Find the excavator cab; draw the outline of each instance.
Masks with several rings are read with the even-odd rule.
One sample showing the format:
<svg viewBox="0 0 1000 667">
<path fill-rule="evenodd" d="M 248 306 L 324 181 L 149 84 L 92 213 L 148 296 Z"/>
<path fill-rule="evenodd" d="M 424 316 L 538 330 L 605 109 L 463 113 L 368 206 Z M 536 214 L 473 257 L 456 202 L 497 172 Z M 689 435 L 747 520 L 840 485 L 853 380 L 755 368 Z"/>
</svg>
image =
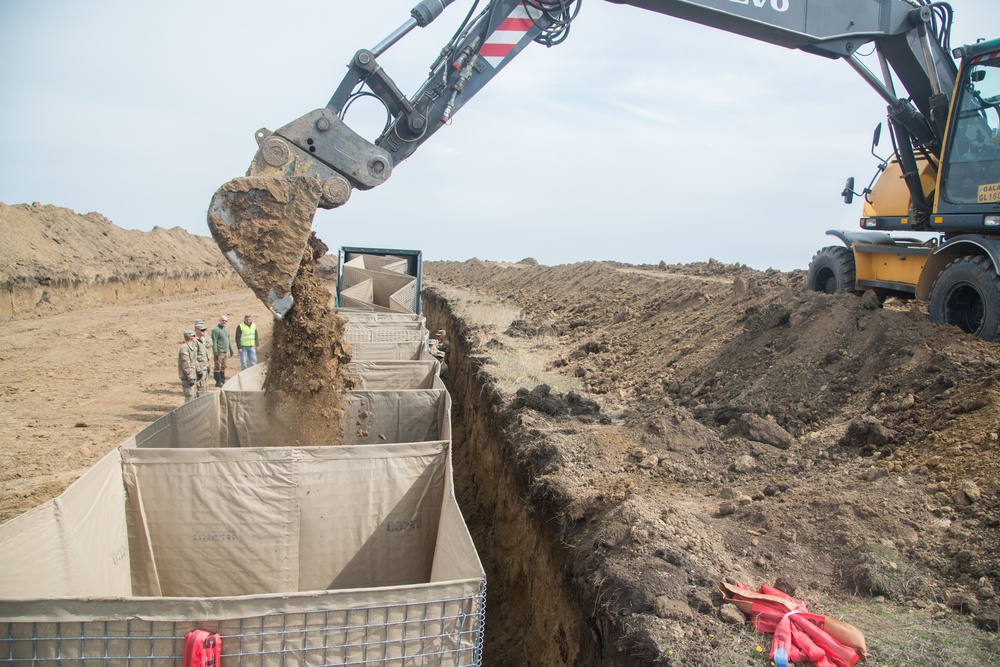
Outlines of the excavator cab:
<svg viewBox="0 0 1000 667">
<path fill-rule="evenodd" d="M 958 95 L 954 103 L 950 145 L 945 157 L 942 178 L 942 200 L 955 205 L 974 205 L 1000 201 L 1000 89 L 1000 50 L 974 58 L 973 64 L 968 67 L 957 88 Z"/>
</svg>

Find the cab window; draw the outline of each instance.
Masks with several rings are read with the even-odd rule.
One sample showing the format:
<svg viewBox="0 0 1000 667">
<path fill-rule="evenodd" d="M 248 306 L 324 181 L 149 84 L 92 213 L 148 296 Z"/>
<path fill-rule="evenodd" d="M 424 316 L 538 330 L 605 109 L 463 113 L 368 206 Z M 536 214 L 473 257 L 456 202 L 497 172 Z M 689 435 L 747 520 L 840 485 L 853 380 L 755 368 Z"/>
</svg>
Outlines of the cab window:
<svg viewBox="0 0 1000 667">
<path fill-rule="evenodd" d="M 1000 127 L 1000 52 L 976 57 L 976 63 L 967 68 L 958 91 L 959 97 L 955 105 L 955 116 L 950 133 L 951 137 L 942 185 L 944 199 L 950 202 L 972 204 L 982 201 L 983 186 L 1000 183 L 1000 139 L 997 134 Z"/>
</svg>

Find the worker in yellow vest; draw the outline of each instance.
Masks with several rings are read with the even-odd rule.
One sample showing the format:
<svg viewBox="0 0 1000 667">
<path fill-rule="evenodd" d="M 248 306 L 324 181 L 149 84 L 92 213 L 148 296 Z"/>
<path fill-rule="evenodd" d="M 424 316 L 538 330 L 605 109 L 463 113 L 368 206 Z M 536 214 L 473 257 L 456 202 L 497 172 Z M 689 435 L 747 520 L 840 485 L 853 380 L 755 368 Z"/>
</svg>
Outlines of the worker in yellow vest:
<svg viewBox="0 0 1000 667">
<path fill-rule="evenodd" d="M 258 337 L 256 324 L 252 322 L 252 315 L 246 314 L 243 321 L 236 327 L 236 344 L 239 351 L 241 370 L 245 370 L 250 367 L 254 366 L 257 362 L 256 355 L 256 348 L 258 344 Z"/>
</svg>

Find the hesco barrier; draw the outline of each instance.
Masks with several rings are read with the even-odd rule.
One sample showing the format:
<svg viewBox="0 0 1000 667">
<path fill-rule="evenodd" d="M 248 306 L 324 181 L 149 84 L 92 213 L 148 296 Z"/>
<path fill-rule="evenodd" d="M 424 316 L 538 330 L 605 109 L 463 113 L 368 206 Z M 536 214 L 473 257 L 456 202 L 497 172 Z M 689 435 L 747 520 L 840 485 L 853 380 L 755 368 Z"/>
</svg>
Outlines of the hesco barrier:
<svg viewBox="0 0 1000 667">
<path fill-rule="evenodd" d="M 339 255 L 337 289 L 335 303 L 346 308 L 381 313 L 420 313 L 421 251 L 341 247 Z"/>
<path fill-rule="evenodd" d="M 180 665 L 186 633 L 198 628 L 221 633 L 223 665 L 479 665 L 481 661 L 486 586 L 483 568 L 454 497 L 451 463 L 450 398 L 437 375 L 439 365 L 424 353 L 415 360 L 370 360 L 356 354 L 351 370 L 359 387 L 345 401 L 346 420 L 365 412 L 371 432 L 387 438 L 376 445 L 354 433 L 345 444 L 365 446 L 286 447 L 268 432 L 260 387 L 266 369 L 263 364 L 237 376 L 223 388 L 167 414 L 113 450 L 58 497 L 0 526 L 0 664 Z M 425 337 L 423 318 L 413 317 Z"/>
</svg>

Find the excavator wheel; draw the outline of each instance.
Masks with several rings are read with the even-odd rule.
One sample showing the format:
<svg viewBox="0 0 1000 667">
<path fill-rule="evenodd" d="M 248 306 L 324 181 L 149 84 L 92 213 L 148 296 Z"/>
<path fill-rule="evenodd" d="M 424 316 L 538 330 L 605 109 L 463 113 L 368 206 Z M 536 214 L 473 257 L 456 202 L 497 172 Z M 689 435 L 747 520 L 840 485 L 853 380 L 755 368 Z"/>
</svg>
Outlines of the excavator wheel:
<svg viewBox="0 0 1000 667">
<path fill-rule="evenodd" d="M 322 189 L 318 180 L 312 177 L 249 176 L 234 179 L 223 185 L 213 196 L 208 212 L 208 225 L 216 243 L 244 281 L 267 306 L 279 320 L 291 309 L 293 302 L 291 288 L 298 271 L 311 234 L 312 221 L 322 194 Z"/>
<path fill-rule="evenodd" d="M 954 325 L 969 333 L 988 341 L 1000 340 L 1000 279 L 988 256 L 965 256 L 952 261 L 940 274 L 932 289 L 929 309 L 930 321 Z"/>
<path fill-rule="evenodd" d="M 856 287 L 856 271 L 853 253 L 851 249 L 843 246 L 829 246 L 818 251 L 810 263 L 807 274 L 807 285 L 809 289 L 818 292 L 830 294 L 839 293 L 857 293 Z"/>
</svg>

